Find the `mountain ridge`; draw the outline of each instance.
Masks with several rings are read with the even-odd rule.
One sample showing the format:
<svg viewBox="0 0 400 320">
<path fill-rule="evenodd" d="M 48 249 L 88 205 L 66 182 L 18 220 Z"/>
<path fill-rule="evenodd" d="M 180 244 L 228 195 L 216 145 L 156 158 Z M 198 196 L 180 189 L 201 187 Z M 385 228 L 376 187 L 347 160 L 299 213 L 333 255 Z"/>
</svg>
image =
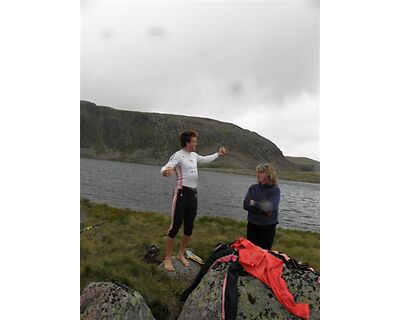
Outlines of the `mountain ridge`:
<svg viewBox="0 0 400 320">
<path fill-rule="evenodd" d="M 81 129 L 80 148 L 82 158 L 90 158 L 133 162 L 146 164 L 161 165 L 165 164 L 173 153 L 181 148 L 178 137 L 180 131 L 184 129 L 193 129 L 199 133 L 198 153 L 204 155 L 217 152 L 219 147 L 223 145 L 228 149 L 228 155 L 222 159 L 218 159 L 206 167 L 215 168 L 253 170 L 258 163 L 271 162 L 277 170 L 291 172 L 300 171 L 298 164 L 286 158 L 276 144 L 257 133 L 230 123 L 207 118 L 152 112 L 146 112 L 122 110 L 107 106 L 100 106 L 88 101 L 80 100 Z"/>
</svg>

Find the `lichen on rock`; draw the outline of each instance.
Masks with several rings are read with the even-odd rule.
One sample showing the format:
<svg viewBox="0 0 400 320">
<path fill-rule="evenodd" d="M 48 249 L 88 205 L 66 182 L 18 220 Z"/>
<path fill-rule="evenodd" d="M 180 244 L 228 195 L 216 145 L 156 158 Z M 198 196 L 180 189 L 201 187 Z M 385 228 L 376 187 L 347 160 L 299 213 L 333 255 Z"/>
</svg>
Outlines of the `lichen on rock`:
<svg viewBox="0 0 400 320">
<path fill-rule="evenodd" d="M 283 307 L 275 297 L 271 289 L 264 283 L 250 275 L 239 277 L 237 286 L 239 295 L 238 300 L 238 310 L 236 319 L 248 320 L 253 319 L 299 319 Z M 178 320 L 188 320 L 221 319 L 222 307 L 222 292 L 223 280 L 228 269 L 229 264 L 222 263 L 209 270 L 195 290 L 191 294 L 186 301 L 184 305 Z M 285 281 L 290 292 L 298 303 L 306 303 L 310 304 L 310 319 L 319 319 L 320 301 L 320 290 L 318 280 L 318 275 L 311 271 L 292 268 L 283 265 L 283 271 L 282 276 Z"/>
<path fill-rule="evenodd" d="M 90 320 L 110 319 L 131 320 L 155 320 L 143 297 L 137 292 L 122 284 L 107 282 L 90 282 L 85 288 L 81 295 L 80 301 L 81 319 Z"/>
</svg>

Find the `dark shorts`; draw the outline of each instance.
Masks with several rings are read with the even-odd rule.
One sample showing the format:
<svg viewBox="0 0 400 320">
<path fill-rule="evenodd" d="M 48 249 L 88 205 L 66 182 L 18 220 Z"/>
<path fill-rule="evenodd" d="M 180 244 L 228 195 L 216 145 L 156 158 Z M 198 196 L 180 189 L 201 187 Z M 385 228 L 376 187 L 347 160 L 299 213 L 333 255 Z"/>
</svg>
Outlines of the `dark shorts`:
<svg viewBox="0 0 400 320">
<path fill-rule="evenodd" d="M 175 238 L 183 221 L 184 225 L 184 235 L 191 236 L 193 229 L 194 222 L 197 212 L 197 190 L 183 186 L 182 189 L 176 189 L 174 193 L 171 215 L 171 223 L 170 227 L 168 231 L 168 237 Z"/>
</svg>

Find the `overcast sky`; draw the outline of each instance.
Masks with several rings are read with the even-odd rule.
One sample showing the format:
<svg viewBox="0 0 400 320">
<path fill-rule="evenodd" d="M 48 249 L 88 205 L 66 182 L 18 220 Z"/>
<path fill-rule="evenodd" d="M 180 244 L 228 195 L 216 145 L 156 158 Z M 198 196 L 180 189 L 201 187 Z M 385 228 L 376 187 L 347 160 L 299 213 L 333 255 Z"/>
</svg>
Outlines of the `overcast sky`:
<svg viewBox="0 0 400 320">
<path fill-rule="evenodd" d="M 285 155 L 310 157 L 319 161 L 319 1 L 281 1 L 231 2 L 225 1 L 147 2 L 89 1 L 81 1 L 81 99 L 120 109 L 179 114 L 211 118 L 232 123 L 256 132 L 275 143 Z"/>
</svg>

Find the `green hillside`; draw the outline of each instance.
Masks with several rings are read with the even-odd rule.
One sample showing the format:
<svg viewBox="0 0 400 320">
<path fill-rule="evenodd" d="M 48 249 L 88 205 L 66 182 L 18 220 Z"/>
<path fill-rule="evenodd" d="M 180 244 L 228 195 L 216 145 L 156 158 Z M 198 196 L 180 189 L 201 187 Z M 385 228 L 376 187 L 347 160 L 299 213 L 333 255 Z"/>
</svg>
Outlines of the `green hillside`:
<svg viewBox="0 0 400 320">
<path fill-rule="evenodd" d="M 297 160 L 302 158 L 285 157 L 280 149 L 271 141 L 254 132 L 239 127 L 233 124 L 205 118 L 193 117 L 178 115 L 118 110 L 113 108 L 102 106 L 86 101 L 80 101 L 80 147 L 81 157 L 88 158 L 123 161 L 146 164 L 159 165 L 165 164 L 171 155 L 180 148 L 179 134 L 182 130 L 190 128 L 199 132 L 198 154 L 206 155 L 216 152 L 220 146 L 225 146 L 229 155 L 206 166 L 208 169 L 253 175 L 256 165 L 263 162 L 271 162 L 278 172 L 281 179 L 315 182 L 319 182 L 319 173 L 308 163 L 302 164 Z"/>
<path fill-rule="evenodd" d="M 287 159 L 295 165 L 299 170 L 299 171 L 310 172 L 320 172 L 320 162 L 309 158 L 303 157 L 296 157 L 286 156 L 286 160 Z"/>
</svg>

